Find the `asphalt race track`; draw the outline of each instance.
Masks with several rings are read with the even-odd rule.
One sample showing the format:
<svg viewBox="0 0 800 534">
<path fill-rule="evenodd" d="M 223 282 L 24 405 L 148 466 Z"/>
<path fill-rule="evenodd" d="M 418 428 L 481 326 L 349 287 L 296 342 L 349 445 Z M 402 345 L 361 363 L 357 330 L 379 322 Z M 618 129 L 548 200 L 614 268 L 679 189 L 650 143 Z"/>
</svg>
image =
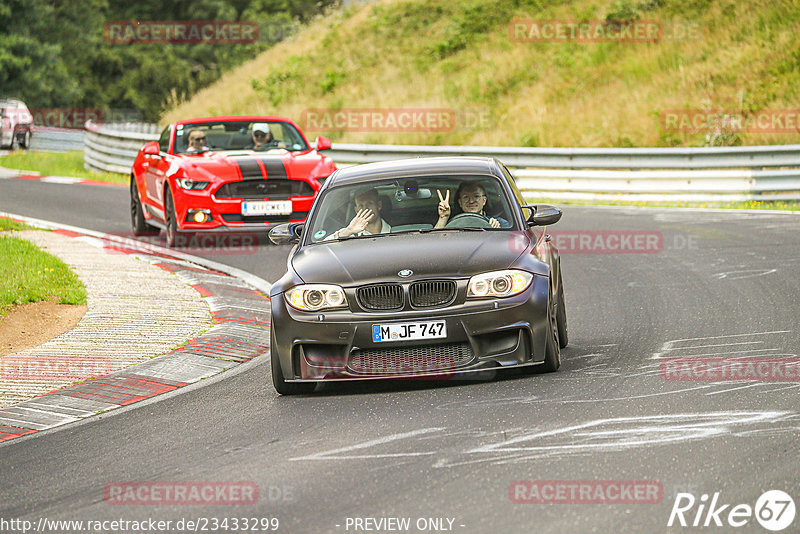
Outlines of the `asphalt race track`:
<svg viewBox="0 0 800 534">
<path fill-rule="evenodd" d="M 711 524 L 711 532 L 730 532 L 729 511 L 741 503 L 753 508 L 767 490 L 783 490 L 797 501 L 800 476 L 800 383 L 797 377 L 787 381 L 688 381 L 664 379 L 666 358 L 797 358 L 800 335 L 800 215 L 566 207 L 563 220 L 548 231 L 575 250 L 588 235 L 584 250 L 561 251 L 571 338 L 558 373 L 532 376 L 502 375 L 494 381 L 327 385 L 311 396 L 279 397 L 271 386 L 267 356 L 241 367 L 239 371 L 132 408 L 0 446 L 0 519 L 145 520 L 167 521 L 278 517 L 280 533 L 352 532 L 693 532 L 702 528 L 667 526 L 678 493 L 690 493 L 697 502 L 685 512 L 686 523 Z M 127 188 L 0 180 L 0 210 L 111 233 L 129 233 Z M 135 481 L 253 482 L 260 489 L 256 503 L 237 506 L 117 505 L 103 499 L 106 485 Z M 581 504 L 556 496 L 557 504 L 530 503 L 531 494 L 517 489 L 546 486 L 540 481 L 558 481 L 562 489 L 579 481 L 655 482 L 660 492 L 649 502 L 598 502 Z M 273 281 L 283 274 L 288 248 L 264 245 L 234 253 L 209 250 L 207 256 Z M 697 511 L 715 498 L 728 508 L 713 518 Z M 605 253 L 618 242 L 635 243 L 638 234 L 646 245 L 621 253 Z M 745 522 L 739 532 L 765 532 L 754 513 Z M 410 527 L 404 530 L 387 518 L 409 518 Z M 797 532 L 800 517 L 785 532 Z"/>
</svg>

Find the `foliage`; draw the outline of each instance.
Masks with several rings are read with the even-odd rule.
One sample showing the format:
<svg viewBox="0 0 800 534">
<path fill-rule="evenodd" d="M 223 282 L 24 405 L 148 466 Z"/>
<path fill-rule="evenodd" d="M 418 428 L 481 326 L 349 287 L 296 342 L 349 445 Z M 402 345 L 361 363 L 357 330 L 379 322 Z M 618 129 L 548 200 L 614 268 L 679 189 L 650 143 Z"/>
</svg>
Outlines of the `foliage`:
<svg viewBox="0 0 800 534">
<path fill-rule="evenodd" d="M 348 3 L 348 10 L 334 11 L 312 23 L 288 42 L 281 43 L 217 84 L 168 112 L 163 121 L 213 112 L 232 114 L 254 111 L 300 118 L 308 109 L 452 109 L 457 121 L 453 129 L 401 131 L 350 129 L 306 131 L 309 135 L 327 135 L 336 142 L 357 143 L 510 145 L 541 146 L 684 146 L 797 143 L 797 131 L 725 131 L 693 126 L 667 129 L 665 113 L 676 110 L 719 110 L 724 114 L 750 115 L 757 110 L 795 110 L 800 97 L 800 13 L 794 0 L 487 0 L 378 0 Z M 635 29 L 657 25 L 659 38 L 597 42 L 521 39 L 510 33 L 512 21 L 585 21 L 609 28 Z M 473 121 L 473 110 L 490 121 Z"/>
<path fill-rule="evenodd" d="M 182 101 L 217 80 L 223 72 L 255 56 L 275 42 L 288 36 L 300 22 L 308 20 L 338 0 L 202 0 L 191 2 L 165 2 L 153 0 L 77 0 L 63 1 L 41 0 L 0 0 L 0 85 L 4 94 L 21 98 L 33 109 L 64 107 L 98 109 L 107 114 L 110 110 L 125 110 L 130 115 L 154 122 L 165 109 Z M 252 44 L 137 44 L 121 45 L 110 42 L 103 33 L 105 23 L 136 20 L 157 21 L 252 21 L 259 24 L 259 42 Z"/>
</svg>

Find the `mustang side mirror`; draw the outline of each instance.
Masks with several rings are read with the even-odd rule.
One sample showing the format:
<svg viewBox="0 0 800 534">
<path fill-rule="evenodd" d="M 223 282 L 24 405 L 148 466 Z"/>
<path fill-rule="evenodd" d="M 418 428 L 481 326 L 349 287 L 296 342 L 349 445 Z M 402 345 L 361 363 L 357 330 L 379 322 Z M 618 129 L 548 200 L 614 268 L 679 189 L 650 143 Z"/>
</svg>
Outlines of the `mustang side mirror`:
<svg viewBox="0 0 800 534">
<path fill-rule="evenodd" d="M 160 149 L 158 141 L 151 141 L 146 143 L 143 147 L 143 153 L 147 155 L 160 155 Z"/>
<path fill-rule="evenodd" d="M 554 224 L 559 221 L 562 215 L 562 210 L 555 206 L 547 204 L 538 204 L 536 205 L 527 205 L 522 207 L 533 210 L 533 214 L 528 218 L 527 222 L 529 226 L 545 226 Z"/>
<path fill-rule="evenodd" d="M 316 149 L 317 151 L 324 150 L 328 150 L 332 148 L 332 143 L 329 138 L 322 136 L 318 136 L 315 141 Z"/>
<path fill-rule="evenodd" d="M 285 223 L 276 226 L 271 229 L 268 234 L 269 239 L 276 245 L 285 245 L 299 242 L 305 225 L 305 223 Z"/>
</svg>

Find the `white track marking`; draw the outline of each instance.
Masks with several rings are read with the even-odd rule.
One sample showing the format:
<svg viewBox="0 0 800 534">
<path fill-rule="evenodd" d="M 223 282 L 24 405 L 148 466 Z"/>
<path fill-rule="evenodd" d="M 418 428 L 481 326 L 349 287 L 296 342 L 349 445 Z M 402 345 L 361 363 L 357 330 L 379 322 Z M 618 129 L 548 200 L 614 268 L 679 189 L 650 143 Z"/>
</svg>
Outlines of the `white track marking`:
<svg viewBox="0 0 800 534">
<path fill-rule="evenodd" d="M 698 348 L 693 346 L 685 346 L 681 347 L 677 345 L 686 342 L 734 338 L 772 334 L 790 333 L 790 330 L 781 330 L 777 331 L 768 331 L 739 334 L 735 334 L 678 339 L 667 341 L 663 343 L 661 349 L 653 354 L 650 359 L 657 360 L 661 358 L 664 352 L 672 350 Z M 758 349 L 762 351 L 767 349 Z M 728 346 L 726 344 L 720 346 Z"/>
<path fill-rule="evenodd" d="M 420 435 L 444 431 L 445 427 L 433 427 L 403 433 L 395 434 L 349 446 L 313 454 L 307 456 L 292 458 L 288 459 L 291 461 L 314 460 L 368 459 L 375 458 L 394 458 L 416 456 L 423 456 L 435 454 L 435 451 L 381 454 L 361 455 L 341 455 L 341 453 L 364 449 L 389 443 L 395 441 L 416 437 Z"/>
<path fill-rule="evenodd" d="M 752 270 L 743 270 L 722 272 L 713 274 L 712 277 L 721 280 L 739 280 L 743 279 L 763 276 L 777 272 L 777 269 L 754 269 Z"/>
<path fill-rule="evenodd" d="M 738 390 L 761 386 L 769 386 L 774 385 L 773 383 L 761 382 L 755 382 L 753 383 L 746 383 L 745 385 L 741 385 L 737 387 L 731 387 L 717 391 L 704 393 L 708 396 L 727 393 Z"/>
<path fill-rule="evenodd" d="M 38 181 L 50 183 L 65 184 L 75 184 L 80 182 L 84 180 L 83 178 L 79 178 L 62 176 L 47 176 L 42 178 Z"/>
<path fill-rule="evenodd" d="M 706 348 L 719 347 L 754 344 L 763 344 L 763 341 L 745 341 L 747 342 L 724 343 L 720 344 L 716 344 L 700 345 L 688 347 L 675 347 L 667 348 L 661 349 L 665 351 L 674 350 L 686 350 L 702 348 Z"/>
<path fill-rule="evenodd" d="M 696 413 L 603 419 L 547 431 L 540 431 L 500 442 L 484 445 L 465 452 L 470 455 L 492 455 L 488 457 L 476 458 L 454 462 L 444 458 L 436 462 L 433 467 L 450 467 L 488 462 L 498 464 L 540 459 L 546 457 L 593 453 L 600 451 L 614 452 L 638 447 L 658 445 L 690 439 L 702 439 L 735 433 L 736 428 L 764 423 L 773 424 L 792 419 L 794 415 L 788 412 L 717 412 L 708 414 Z M 750 433 L 775 431 L 774 427 L 764 429 L 742 430 Z M 522 446 L 524 442 L 534 442 L 534 445 Z"/>
</svg>

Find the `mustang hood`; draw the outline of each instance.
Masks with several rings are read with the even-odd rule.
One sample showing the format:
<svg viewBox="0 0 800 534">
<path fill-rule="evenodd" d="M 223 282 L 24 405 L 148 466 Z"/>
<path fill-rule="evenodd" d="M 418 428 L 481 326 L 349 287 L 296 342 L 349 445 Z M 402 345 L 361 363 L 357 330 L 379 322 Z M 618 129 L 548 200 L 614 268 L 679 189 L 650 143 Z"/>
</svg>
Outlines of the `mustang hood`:
<svg viewBox="0 0 800 534">
<path fill-rule="evenodd" d="M 374 237 L 364 237 L 307 246 L 298 252 L 291 260 L 291 265 L 305 283 L 331 283 L 348 285 L 400 279 L 398 272 L 409 268 L 413 273 L 408 280 L 445 276 L 468 276 L 484 272 L 508 268 L 527 249 L 530 239 L 525 232 L 503 231 L 443 231 L 439 232 L 402 234 L 386 234 Z"/>
<path fill-rule="evenodd" d="M 267 151 L 259 152 L 249 150 L 227 151 L 210 151 L 194 156 L 183 156 L 180 164 L 189 175 L 196 179 L 209 181 L 217 177 L 226 181 L 247 180 L 260 180 L 273 178 L 282 179 L 305 179 L 309 177 L 325 177 L 335 170 L 333 162 L 327 157 L 312 150 L 299 152 L 293 152 L 282 149 L 275 149 Z"/>
</svg>

